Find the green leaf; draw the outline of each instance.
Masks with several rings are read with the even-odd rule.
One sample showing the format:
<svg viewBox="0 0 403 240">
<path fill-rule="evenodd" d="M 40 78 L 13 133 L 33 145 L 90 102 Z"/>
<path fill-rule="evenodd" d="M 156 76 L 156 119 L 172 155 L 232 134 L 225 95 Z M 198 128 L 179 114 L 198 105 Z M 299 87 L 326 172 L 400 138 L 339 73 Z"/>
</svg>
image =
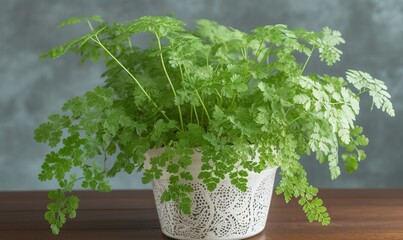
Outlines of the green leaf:
<svg viewBox="0 0 403 240">
<path fill-rule="evenodd" d="M 179 165 L 177 164 L 172 163 L 168 165 L 167 168 L 167 172 L 172 173 L 177 173 L 179 169 Z"/>
<path fill-rule="evenodd" d="M 366 158 L 366 154 L 364 150 L 357 150 L 358 158 L 357 157 L 358 161 L 360 161 L 367 159 Z"/>
<path fill-rule="evenodd" d="M 52 232 L 54 235 L 58 235 L 60 231 L 60 228 L 55 224 L 51 224 L 51 228 Z"/>
<path fill-rule="evenodd" d="M 101 87 L 96 87 L 94 90 L 85 94 L 86 99 L 86 103 L 91 107 L 93 107 L 99 110 L 103 110 L 112 106 L 113 102 L 112 95 L 112 90 L 107 88 Z"/>
<path fill-rule="evenodd" d="M 351 173 L 357 170 L 358 166 L 357 157 L 357 155 L 353 154 L 343 154 L 342 157 L 342 159 L 345 165 L 346 171 L 349 173 Z"/>
<path fill-rule="evenodd" d="M 49 199 L 52 200 L 56 200 L 60 198 L 61 196 L 61 192 L 58 188 L 58 190 L 53 190 L 49 191 L 48 196 Z"/>
<path fill-rule="evenodd" d="M 150 170 L 145 170 L 142 177 L 142 183 L 145 184 L 149 183 L 154 179 L 154 175 L 152 174 Z"/>
<path fill-rule="evenodd" d="M 217 183 L 215 182 L 208 182 L 206 183 L 205 181 L 206 186 L 209 192 L 210 191 L 211 192 L 216 189 L 217 185 Z"/>
<path fill-rule="evenodd" d="M 201 179 L 205 179 L 211 177 L 211 173 L 206 171 L 203 171 L 199 173 L 198 178 Z"/>
<path fill-rule="evenodd" d="M 44 143 L 48 142 L 49 146 L 54 147 L 56 147 L 60 142 L 61 137 L 63 133 L 62 129 L 67 128 L 71 123 L 71 122 L 68 116 L 61 116 L 57 114 L 53 114 L 48 117 L 49 121 L 46 123 L 42 123 L 34 132 L 34 137 L 37 142 L 41 142 Z"/>
<path fill-rule="evenodd" d="M 102 18 L 99 16 L 94 15 L 94 16 L 87 18 L 89 17 L 75 18 L 71 18 L 64 21 L 60 23 L 59 24 L 57 27 L 58 28 L 64 27 L 66 25 L 72 25 L 77 24 L 83 22 L 81 21 L 93 20 L 97 22 L 104 22 Z"/>
<path fill-rule="evenodd" d="M 172 32 L 182 32 L 184 27 L 185 23 L 171 17 L 165 16 L 145 16 L 138 19 L 133 23 L 128 26 L 128 31 L 132 33 L 147 32 L 155 33 L 161 38 Z"/>
<path fill-rule="evenodd" d="M 357 126 L 352 130 L 351 135 L 355 137 L 359 136 L 363 131 L 363 128 L 361 126 Z"/>
<path fill-rule="evenodd" d="M 160 119 L 154 124 L 154 128 L 152 132 L 151 133 L 151 137 L 150 135 L 151 140 L 157 142 L 157 145 L 160 146 L 164 142 L 164 138 L 162 138 L 163 135 L 171 130 L 176 128 L 176 122 L 171 120 L 167 122 L 162 119 Z"/>
<path fill-rule="evenodd" d="M 185 169 L 192 164 L 192 160 L 190 156 L 183 156 L 179 158 L 178 163 L 180 167 Z"/>
<path fill-rule="evenodd" d="M 161 196 L 161 203 L 167 202 L 172 200 L 172 197 L 169 191 L 165 190 Z"/>
<path fill-rule="evenodd" d="M 379 109 L 393 117 L 395 116 L 395 112 L 392 104 L 390 100 L 391 96 L 387 91 L 387 87 L 383 81 L 373 78 L 372 76 L 365 72 L 352 70 L 348 70 L 346 74 L 347 74 L 347 81 L 353 85 L 356 89 L 362 92 L 368 91 L 373 100 L 373 104 Z"/>
<path fill-rule="evenodd" d="M 97 15 L 93 15 L 90 19 L 97 22 L 101 22 L 101 23 L 105 21 L 101 18 L 101 17 Z"/>
<path fill-rule="evenodd" d="M 143 172 L 142 183 L 145 184 L 150 183 L 151 181 L 155 179 L 159 179 L 162 175 L 163 174 L 161 169 L 159 169 L 155 166 L 154 166 L 150 169 L 145 169 L 144 174 Z"/>
<path fill-rule="evenodd" d="M 319 54 L 321 61 L 325 61 L 329 66 L 340 60 L 340 55 L 343 53 L 338 49 L 335 47 L 341 43 L 345 43 L 344 39 L 341 37 L 341 33 L 339 31 L 331 30 L 330 28 L 326 27 L 323 30 L 323 34 L 322 38 L 317 41 L 316 43 L 319 50 Z"/>
<path fill-rule="evenodd" d="M 309 110 L 311 106 L 311 100 L 307 95 L 303 94 L 300 94 L 293 97 L 293 99 L 294 103 L 303 105 L 305 110 Z"/>
<path fill-rule="evenodd" d="M 181 172 L 180 175 L 180 176 L 182 179 L 190 181 L 193 180 L 193 177 L 191 173 L 186 171 L 185 172 Z"/>
<path fill-rule="evenodd" d="M 191 214 L 191 201 L 190 197 L 185 197 L 181 199 L 179 206 L 179 210 L 183 212 L 184 214 L 189 215 Z"/>
<path fill-rule="evenodd" d="M 69 218 L 73 219 L 74 218 L 76 217 L 76 212 L 77 211 L 73 210 L 69 213 Z"/>
<path fill-rule="evenodd" d="M 194 188 L 189 184 L 181 184 L 180 187 L 181 187 L 181 191 L 182 191 L 186 193 L 190 193 L 194 192 Z"/>
<path fill-rule="evenodd" d="M 169 183 L 172 185 L 175 185 L 179 183 L 179 176 L 173 175 L 171 175 L 169 179 Z"/>
<path fill-rule="evenodd" d="M 356 142 L 357 140 L 358 145 L 363 146 L 367 146 L 369 142 L 368 138 L 367 138 L 363 135 L 361 135 L 357 137 Z"/>
<path fill-rule="evenodd" d="M 338 162 L 335 157 L 334 159 L 333 157 L 329 159 L 329 168 L 331 175 L 331 179 L 334 180 L 341 174 L 340 167 L 336 164 L 338 164 Z"/>
<path fill-rule="evenodd" d="M 73 25 L 81 22 L 87 19 L 88 18 L 72 18 L 68 19 L 58 24 L 57 28 L 60 28 L 66 25 Z"/>
</svg>

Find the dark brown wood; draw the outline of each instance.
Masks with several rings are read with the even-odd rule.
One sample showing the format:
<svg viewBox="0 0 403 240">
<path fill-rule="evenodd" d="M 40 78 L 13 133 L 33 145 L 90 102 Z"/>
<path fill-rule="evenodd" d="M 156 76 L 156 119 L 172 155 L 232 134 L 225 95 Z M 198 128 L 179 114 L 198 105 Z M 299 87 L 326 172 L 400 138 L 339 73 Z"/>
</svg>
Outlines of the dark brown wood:
<svg viewBox="0 0 403 240">
<path fill-rule="evenodd" d="M 0 239 L 11 240 L 42 240 L 53 239 L 66 240 L 70 239 L 79 240 L 91 239 L 104 240 L 131 240 L 136 239 L 153 240 L 168 239 L 161 232 L 152 192 L 148 190 L 138 190 L 134 191 L 113 191 L 109 193 L 101 193 L 82 191 L 76 193 L 81 200 L 77 218 L 68 222 L 57 237 L 52 235 L 48 226 L 43 217 L 47 201 L 47 193 L 42 191 L 34 192 L 0 192 Z M 249 240 L 303 240 L 307 239 L 322 240 L 350 239 L 359 240 L 377 240 L 382 239 L 403 240 L 403 189 L 361 190 L 334 189 L 332 190 L 321 190 L 320 195 L 324 200 L 332 218 L 331 226 L 325 227 L 315 223 L 308 223 L 301 209 L 295 201 L 286 205 L 280 196 L 273 196 L 268 222 L 265 231 Z"/>
</svg>

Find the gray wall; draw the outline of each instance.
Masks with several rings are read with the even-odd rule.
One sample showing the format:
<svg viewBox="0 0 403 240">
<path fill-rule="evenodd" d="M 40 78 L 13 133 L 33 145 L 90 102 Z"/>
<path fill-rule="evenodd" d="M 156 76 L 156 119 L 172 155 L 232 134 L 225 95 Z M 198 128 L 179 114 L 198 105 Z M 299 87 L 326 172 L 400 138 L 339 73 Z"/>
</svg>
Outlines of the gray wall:
<svg viewBox="0 0 403 240">
<path fill-rule="evenodd" d="M 79 65 L 77 57 L 70 55 L 58 60 L 38 61 L 38 55 L 53 47 L 86 31 L 85 27 L 70 27 L 60 30 L 55 29 L 56 24 L 68 18 L 80 16 L 97 15 L 103 16 L 106 20 L 123 22 L 147 15 L 164 15 L 174 12 L 178 18 L 190 23 L 195 19 L 204 18 L 216 20 L 223 24 L 239 28 L 245 32 L 258 25 L 281 23 L 287 24 L 292 28 L 300 26 L 319 31 L 323 26 L 341 30 L 347 43 L 341 47 L 344 53 L 341 63 L 336 64 L 330 73 L 343 76 L 346 68 L 359 69 L 370 72 L 373 76 L 385 80 L 390 89 L 397 115 L 393 120 L 377 111 L 369 112 L 370 102 L 366 97 L 361 104 L 363 112 L 358 121 L 364 126 L 366 135 L 370 138 L 370 145 L 366 148 L 368 157 L 360 166 L 355 175 L 344 174 L 336 181 L 330 181 L 327 166 L 320 166 L 309 158 L 302 161 L 308 170 L 311 182 L 318 187 L 403 187 L 403 115 L 403 44 L 403 1 L 357 0 L 353 1 L 333 0 L 307 0 L 250 1 L 232 0 L 221 1 L 181 0 L 140 1 L 106 0 L 43 0 L 39 1 L 19 0 L 2 0 L 0 5 L 0 190 L 45 189 L 56 186 L 55 183 L 42 183 L 35 180 L 43 158 L 49 149 L 42 144 L 35 143 L 33 139 L 33 130 L 41 122 L 45 121 L 47 115 L 57 112 L 65 101 L 73 96 L 80 95 L 103 82 L 98 76 L 102 70 L 102 65 Z M 144 188 L 139 181 L 140 176 L 122 176 L 112 180 L 114 188 Z M 321 71 L 323 65 L 314 60 L 307 71 Z"/>
</svg>

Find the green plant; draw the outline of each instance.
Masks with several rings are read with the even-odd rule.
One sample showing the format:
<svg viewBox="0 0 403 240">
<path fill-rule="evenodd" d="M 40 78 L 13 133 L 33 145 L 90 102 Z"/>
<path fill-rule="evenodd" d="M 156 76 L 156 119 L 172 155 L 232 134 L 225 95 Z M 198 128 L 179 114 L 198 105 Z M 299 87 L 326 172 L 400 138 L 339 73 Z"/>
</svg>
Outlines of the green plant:
<svg viewBox="0 0 403 240">
<path fill-rule="evenodd" d="M 183 22 L 170 17 L 146 16 L 132 22 L 108 25 L 99 17 L 73 19 L 63 22 L 60 26 L 86 21 L 92 31 L 87 34 L 50 51 L 41 57 L 57 58 L 69 51 L 80 55 L 83 61 L 104 59 L 106 70 L 102 75 L 105 80 L 104 84 L 80 97 L 76 97 L 66 102 L 63 107 L 64 115 L 49 115 L 49 121 L 40 125 L 35 131 L 35 140 L 58 148 L 46 155 L 38 180 L 45 181 L 56 179 L 61 189 L 48 192 L 51 202 L 45 215 L 55 235 L 68 218 L 75 218 L 79 198 L 70 194 L 76 183 L 80 181 L 82 187 L 100 191 L 110 191 L 107 179 L 122 171 L 129 172 L 144 170 L 144 153 L 152 148 L 167 147 L 162 155 L 151 159 L 150 167 L 143 172 L 143 182 L 147 183 L 160 177 L 164 168 L 170 173 L 170 187 L 163 195 L 161 201 L 177 201 L 181 210 L 187 214 L 191 213 L 189 193 L 194 190 L 188 183 L 194 178 L 201 178 L 211 192 L 226 175 L 230 177 L 232 183 L 241 190 L 246 190 L 247 170 L 258 172 L 270 166 L 280 166 L 281 180 L 275 193 L 283 194 L 286 202 L 296 197 L 310 221 L 317 221 L 325 225 L 330 224 L 330 218 L 321 200 L 317 197 L 318 189 L 308 183 L 305 171 L 299 161 L 302 155 L 314 153 L 319 163 L 328 163 L 332 180 L 340 175 L 338 152 L 340 147 L 345 151 L 341 158 L 348 172 L 356 171 L 359 161 L 365 159 L 365 154 L 361 147 L 368 144 L 368 139 L 362 134 L 363 128 L 354 124 L 359 111 L 359 95 L 368 92 L 373 99 L 373 105 L 391 115 L 395 114 L 384 83 L 363 72 L 348 69 L 346 78 L 315 74 L 304 74 L 304 70 L 314 52 L 318 51 L 320 60 L 330 66 L 340 59 L 341 51 L 335 47 L 344 42 L 339 32 L 324 28 L 322 32 L 312 32 L 302 29 L 290 30 L 284 25 L 270 25 L 256 28 L 248 34 L 207 20 L 198 20 L 196 30 L 186 30 Z M 201 175 L 195 177 L 187 170 L 192 161 L 190 156 L 196 147 L 203 152 Z M 145 50 L 132 45 L 133 37 L 142 32 L 151 33 L 153 40 Z M 258 163 L 250 160 L 257 152 L 261 155 Z M 81 176 L 77 176 L 74 172 L 81 172 Z M 172 156 L 180 156 L 176 161 Z"/>
</svg>

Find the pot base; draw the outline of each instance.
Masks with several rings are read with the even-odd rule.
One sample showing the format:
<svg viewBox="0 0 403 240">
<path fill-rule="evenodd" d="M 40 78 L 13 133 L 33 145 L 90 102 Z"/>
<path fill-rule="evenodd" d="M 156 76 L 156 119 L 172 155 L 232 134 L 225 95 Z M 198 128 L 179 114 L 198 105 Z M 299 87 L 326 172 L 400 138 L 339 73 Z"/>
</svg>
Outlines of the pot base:
<svg viewBox="0 0 403 240">
<path fill-rule="evenodd" d="M 245 235 L 241 237 L 231 237 L 227 238 L 223 237 L 215 238 L 208 238 L 208 240 L 241 240 L 253 237 L 263 232 L 264 228 L 264 226 L 261 230 L 251 233 L 247 235 Z M 168 237 L 173 239 L 182 240 L 206 240 L 207 238 L 192 239 L 186 238 L 174 237 L 176 236 L 171 235 L 168 233 L 164 232 L 164 230 L 162 230 L 163 234 Z"/>
<path fill-rule="evenodd" d="M 192 215 L 186 215 L 181 212 L 175 202 L 160 203 L 159 199 L 168 186 L 168 181 L 163 179 L 153 182 L 153 188 L 154 196 L 156 200 L 157 208 L 162 230 L 164 234 L 174 239 L 193 240 L 203 239 L 214 240 L 229 240 L 244 239 L 259 234 L 265 228 L 269 210 L 275 174 L 277 168 L 269 168 L 259 173 L 250 172 L 248 178 L 248 186 L 246 191 L 242 192 L 230 183 L 230 180 L 223 180 L 214 191 L 210 192 L 201 181 L 197 180 L 190 183 L 194 190 L 191 194 L 192 204 Z"/>
</svg>

